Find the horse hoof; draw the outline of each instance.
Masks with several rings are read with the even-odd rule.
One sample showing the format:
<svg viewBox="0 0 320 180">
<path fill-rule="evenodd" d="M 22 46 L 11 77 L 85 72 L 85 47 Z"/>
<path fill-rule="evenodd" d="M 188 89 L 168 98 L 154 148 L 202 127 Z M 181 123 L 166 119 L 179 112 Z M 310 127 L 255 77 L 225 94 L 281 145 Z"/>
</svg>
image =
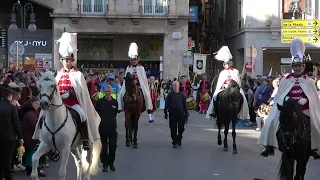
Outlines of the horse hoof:
<svg viewBox="0 0 320 180">
<path fill-rule="evenodd" d="M 233 149 L 233 154 L 238 154 L 238 153 L 237 149 Z"/>
<path fill-rule="evenodd" d="M 224 152 L 228 152 L 229 148 L 228 147 L 224 147 L 223 150 Z"/>
<path fill-rule="evenodd" d="M 133 144 L 132 148 L 138 148 L 138 145 L 137 144 Z"/>
<path fill-rule="evenodd" d="M 222 140 L 220 139 L 218 139 L 218 145 L 222 145 Z"/>
</svg>

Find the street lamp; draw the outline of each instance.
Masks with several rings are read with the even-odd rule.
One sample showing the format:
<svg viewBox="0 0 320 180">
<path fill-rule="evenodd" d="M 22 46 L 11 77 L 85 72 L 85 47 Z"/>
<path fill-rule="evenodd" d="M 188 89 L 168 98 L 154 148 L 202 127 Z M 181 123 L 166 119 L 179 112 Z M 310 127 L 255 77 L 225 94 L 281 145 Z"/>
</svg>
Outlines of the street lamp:
<svg viewBox="0 0 320 180">
<path fill-rule="evenodd" d="M 21 15 L 21 30 L 24 31 L 22 30 L 26 28 L 26 16 L 29 11 L 31 12 L 30 15 L 30 23 L 28 27 L 28 29 L 30 32 L 34 32 L 38 29 L 37 28 L 35 24 L 35 15 L 33 10 L 33 6 L 31 3 L 27 3 L 23 6 L 21 5 L 19 0 L 18 1 L 18 2 L 14 4 L 12 8 L 11 19 L 11 23 L 9 27 L 10 30 L 18 30 L 18 27 L 16 23 L 16 11 L 18 11 Z"/>
</svg>

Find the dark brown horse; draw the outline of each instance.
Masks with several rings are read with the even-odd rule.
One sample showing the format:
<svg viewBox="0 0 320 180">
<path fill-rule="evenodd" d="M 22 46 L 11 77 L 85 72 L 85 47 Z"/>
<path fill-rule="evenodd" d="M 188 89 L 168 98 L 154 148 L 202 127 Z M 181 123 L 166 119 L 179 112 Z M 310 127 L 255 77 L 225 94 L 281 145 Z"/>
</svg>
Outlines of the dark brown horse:
<svg viewBox="0 0 320 180">
<path fill-rule="evenodd" d="M 282 152 L 281 163 L 279 171 L 279 180 L 303 180 L 306 172 L 306 167 L 309 160 L 311 149 L 310 119 L 304 115 L 300 105 L 293 98 L 289 98 L 283 102 L 283 107 L 277 104 L 280 111 L 280 118 L 279 116 L 280 126 L 277 135 L 278 142 L 279 146 L 279 150 Z M 296 173 L 294 177 L 294 166 L 296 160 Z"/>
<path fill-rule="evenodd" d="M 143 106 L 143 94 L 137 85 L 135 84 L 134 79 L 131 73 L 129 71 L 126 75 L 125 80 L 125 86 L 126 92 L 124 96 L 124 107 L 125 117 L 126 137 L 126 146 L 128 147 L 132 145 L 133 149 L 138 147 L 137 138 L 138 124 L 141 112 L 142 112 Z M 132 136 L 134 136 L 133 138 L 132 140 Z"/>
</svg>

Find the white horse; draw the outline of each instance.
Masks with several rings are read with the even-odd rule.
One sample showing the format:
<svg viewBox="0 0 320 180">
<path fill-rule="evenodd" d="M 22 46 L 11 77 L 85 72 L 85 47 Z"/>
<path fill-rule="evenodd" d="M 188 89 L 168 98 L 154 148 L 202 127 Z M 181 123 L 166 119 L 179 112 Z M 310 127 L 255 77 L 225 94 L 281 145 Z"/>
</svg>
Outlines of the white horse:
<svg viewBox="0 0 320 180">
<path fill-rule="evenodd" d="M 90 175 L 96 175 L 100 170 L 98 165 L 100 157 L 101 147 L 101 143 L 100 138 L 93 143 L 90 143 L 90 149 L 88 152 L 81 150 L 82 142 L 80 133 L 78 133 L 71 114 L 65 105 L 64 105 L 60 95 L 55 77 L 55 76 L 51 71 L 45 73 L 41 76 L 40 81 L 41 110 L 40 117 L 45 114 L 45 119 L 42 126 L 40 134 L 40 144 L 37 150 L 32 157 L 32 171 L 31 176 L 33 180 L 38 180 L 38 173 L 37 169 L 40 157 L 52 149 L 58 150 L 61 154 L 61 165 L 59 171 L 60 180 L 65 180 L 67 171 L 66 172 L 67 163 L 69 159 L 70 151 L 73 156 L 77 167 L 77 180 L 81 180 L 82 173 L 85 174 L 84 180 L 90 180 Z"/>
</svg>

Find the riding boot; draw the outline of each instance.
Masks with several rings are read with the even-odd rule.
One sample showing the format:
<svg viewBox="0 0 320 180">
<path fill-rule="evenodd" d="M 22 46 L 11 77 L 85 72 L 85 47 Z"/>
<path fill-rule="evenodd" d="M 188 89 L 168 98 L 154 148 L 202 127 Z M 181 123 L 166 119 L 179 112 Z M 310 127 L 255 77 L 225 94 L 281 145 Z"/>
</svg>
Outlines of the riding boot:
<svg viewBox="0 0 320 180">
<path fill-rule="evenodd" d="M 263 151 L 262 150 L 261 156 L 266 157 L 275 155 L 274 154 L 274 147 L 270 146 L 266 146 Z"/>
<path fill-rule="evenodd" d="M 87 151 L 90 149 L 89 140 L 88 128 L 87 123 L 85 120 L 84 122 L 82 122 L 80 126 L 81 132 L 82 137 L 83 149 Z"/>
<path fill-rule="evenodd" d="M 316 160 L 320 159 L 320 155 L 315 151 L 317 150 L 312 150 L 311 152 L 311 156 L 313 156 L 315 160 Z"/>
</svg>

